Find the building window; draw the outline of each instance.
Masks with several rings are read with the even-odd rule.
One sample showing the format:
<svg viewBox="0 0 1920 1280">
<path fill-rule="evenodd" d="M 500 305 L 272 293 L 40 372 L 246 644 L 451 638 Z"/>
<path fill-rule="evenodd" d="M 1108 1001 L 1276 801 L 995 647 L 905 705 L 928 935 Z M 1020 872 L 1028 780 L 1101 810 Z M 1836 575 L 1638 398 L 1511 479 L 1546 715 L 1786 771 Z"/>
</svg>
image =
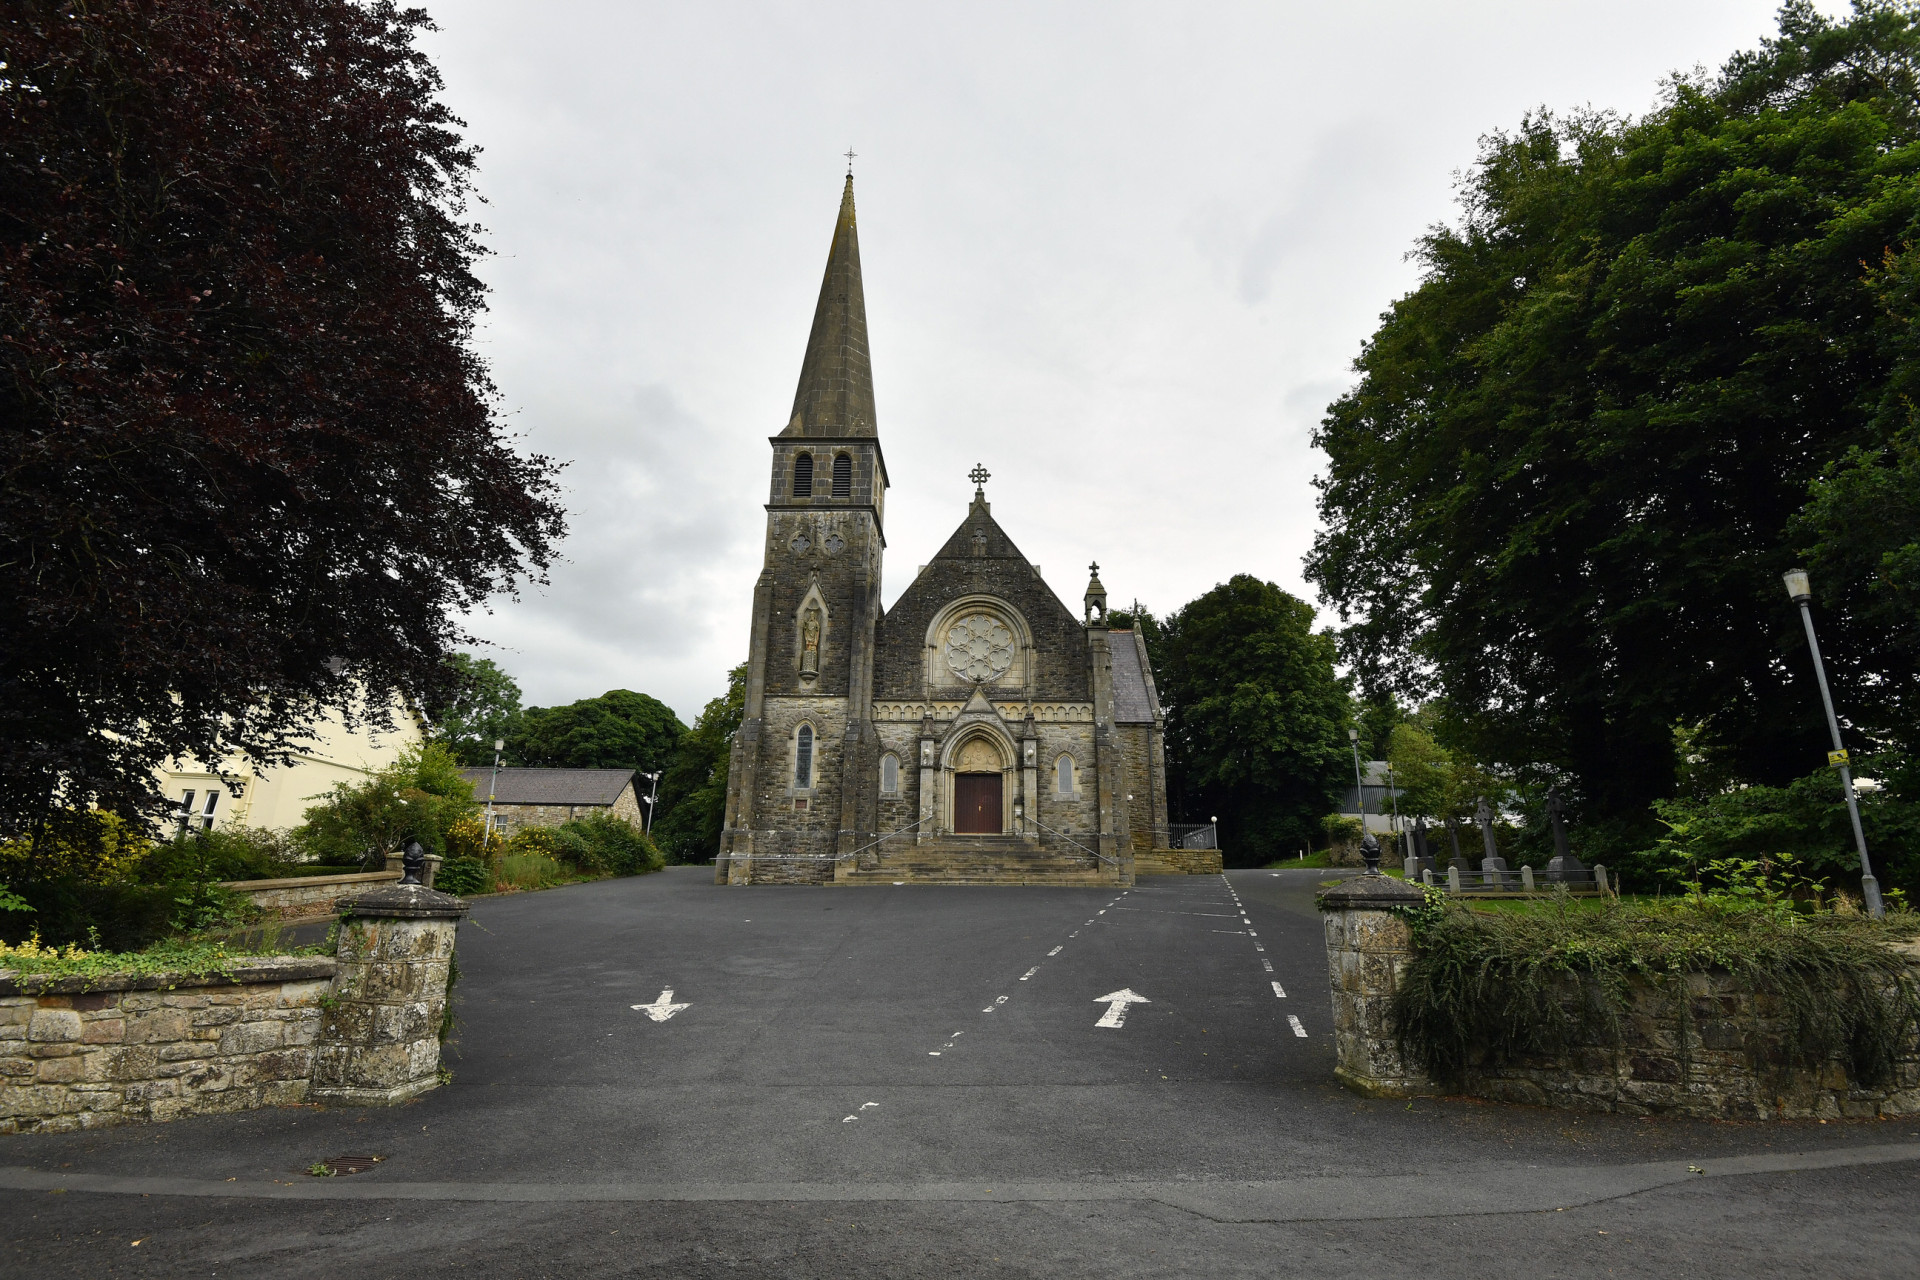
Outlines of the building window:
<svg viewBox="0 0 1920 1280">
<path fill-rule="evenodd" d="M 890 753 L 883 756 L 881 763 L 881 789 L 883 794 L 894 795 L 899 793 L 899 760 L 894 754 Z"/>
<path fill-rule="evenodd" d="M 794 784 L 797 789 L 807 789 L 811 787 L 813 762 L 814 732 L 810 725 L 802 725 L 799 729 L 796 738 Z"/>
<path fill-rule="evenodd" d="M 850 497 L 852 464 L 849 454 L 843 452 L 835 455 L 833 463 L 831 496 L 838 498 Z"/>
<path fill-rule="evenodd" d="M 1071 797 L 1075 791 L 1074 762 L 1070 756 L 1063 755 L 1056 762 L 1056 793 L 1063 797 Z"/>
<path fill-rule="evenodd" d="M 202 807 L 196 812 L 195 799 L 197 790 L 189 788 L 183 791 L 179 815 L 180 829 L 184 831 L 198 824 L 200 830 L 210 830 L 214 823 L 214 817 L 221 794 L 219 788 L 209 788 L 206 792 Z"/>
<path fill-rule="evenodd" d="M 803 452 L 796 456 L 793 471 L 793 497 L 811 497 L 813 487 L 813 459 L 810 453 Z"/>
</svg>

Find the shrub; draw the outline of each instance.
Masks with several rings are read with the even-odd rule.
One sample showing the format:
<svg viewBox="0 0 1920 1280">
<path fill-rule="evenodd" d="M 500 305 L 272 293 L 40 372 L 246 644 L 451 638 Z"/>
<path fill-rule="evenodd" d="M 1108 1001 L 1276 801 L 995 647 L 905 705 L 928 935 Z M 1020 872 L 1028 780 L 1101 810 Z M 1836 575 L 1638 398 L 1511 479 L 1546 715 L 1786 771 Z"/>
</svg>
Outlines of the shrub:
<svg viewBox="0 0 1920 1280">
<path fill-rule="evenodd" d="M 459 766 L 443 743 L 432 743 L 406 752 L 391 766 L 360 784 L 337 784 L 323 800 L 305 810 L 305 822 L 294 835 L 306 847 L 325 861 L 370 863 L 416 839 L 428 853 L 446 855 L 446 835 L 462 819 L 472 818 L 478 807 L 471 787 L 458 772 Z"/>
<path fill-rule="evenodd" d="M 488 891 L 492 884 L 492 873 L 487 862 L 481 858 L 463 856 L 450 858 L 443 863 L 435 877 L 434 888 L 458 896 L 467 896 Z"/>
<path fill-rule="evenodd" d="M 666 864 L 662 853 L 646 833 L 629 822 L 608 813 L 595 813 L 584 817 L 571 820 L 558 829 L 563 835 L 571 834 L 583 842 L 593 865 L 578 863 L 585 869 L 622 876 L 648 873 L 659 870 Z"/>
<path fill-rule="evenodd" d="M 29 836 L 0 843 L 0 878 L 15 884 L 29 880 L 71 878 L 89 882 L 105 882 L 125 872 L 148 854 L 153 843 L 144 826 L 96 809 L 83 814 L 69 814 L 56 831 L 45 836 L 37 843 Z"/>
</svg>

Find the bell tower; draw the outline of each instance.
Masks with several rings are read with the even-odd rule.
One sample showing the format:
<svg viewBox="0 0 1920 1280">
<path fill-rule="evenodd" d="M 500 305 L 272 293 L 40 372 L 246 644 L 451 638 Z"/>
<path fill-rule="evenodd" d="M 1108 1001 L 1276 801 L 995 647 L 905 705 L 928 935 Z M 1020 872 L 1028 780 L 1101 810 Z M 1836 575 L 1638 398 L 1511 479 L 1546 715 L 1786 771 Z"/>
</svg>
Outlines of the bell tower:
<svg viewBox="0 0 1920 1280">
<path fill-rule="evenodd" d="M 853 849 L 876 824 L 866 774 L 875 767 L 877 738 L 871 718 L 875 626 L 879 618 L 885 492 L 889 485 L 877 430 L 851 170 L 846 180 L 790 418 L 773 438 L 763 570 L 756 584 L 743 723 L 733 745 L 718 881 L 748 879 L 754 853 L 786 855 L 780 866 L 832 873 L 830 856 Z"/>
</svg>

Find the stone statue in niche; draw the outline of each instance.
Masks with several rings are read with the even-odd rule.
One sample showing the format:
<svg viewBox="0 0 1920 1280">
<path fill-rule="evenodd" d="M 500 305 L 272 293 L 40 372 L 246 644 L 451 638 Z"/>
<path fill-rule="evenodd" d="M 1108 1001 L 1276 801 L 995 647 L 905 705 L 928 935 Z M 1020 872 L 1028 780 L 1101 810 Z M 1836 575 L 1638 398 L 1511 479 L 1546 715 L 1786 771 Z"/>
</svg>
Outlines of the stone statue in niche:
<svg viewBox="0 0 1920 1280">
<path fill-rule="evenodd" d="M 821 633 L 821 617 L 818 607 L 810 607 L 805 614 L 802 631 L 801 675 L 817 676 L 819 671 L 819 653 Z"/>
</svg>

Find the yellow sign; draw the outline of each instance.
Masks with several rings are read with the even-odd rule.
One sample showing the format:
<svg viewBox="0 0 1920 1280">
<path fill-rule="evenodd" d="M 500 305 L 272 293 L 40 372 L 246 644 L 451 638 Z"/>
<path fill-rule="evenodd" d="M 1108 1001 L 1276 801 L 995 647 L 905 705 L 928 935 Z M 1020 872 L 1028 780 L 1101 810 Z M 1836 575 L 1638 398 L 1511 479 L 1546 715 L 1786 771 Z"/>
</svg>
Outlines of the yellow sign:
<svg viewBox="0 0 1920 1280">
<path fill-rule="evenodd" d="M 1839 750 L 1830 751 L 1827 756 L 1830 766 L 1841 766 L 1849 764 L 1850 759 L 1849 754 L 1844 748 Z"/>
</svg>

